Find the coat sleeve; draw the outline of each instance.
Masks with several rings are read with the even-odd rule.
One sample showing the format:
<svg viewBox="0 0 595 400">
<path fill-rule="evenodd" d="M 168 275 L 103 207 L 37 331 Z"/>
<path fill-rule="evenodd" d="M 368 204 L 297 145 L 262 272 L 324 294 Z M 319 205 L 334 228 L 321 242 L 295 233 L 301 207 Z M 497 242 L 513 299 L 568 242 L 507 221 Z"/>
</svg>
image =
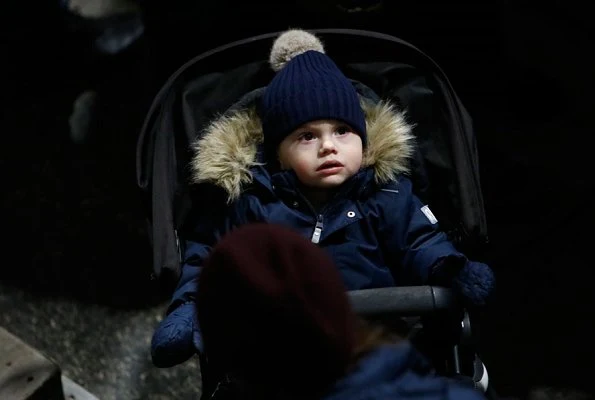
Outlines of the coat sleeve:
<svg viewBox="0 0 595 400">
<path fill-rule="evenodd" d="M 181 304 L 189 301 L 193 301 L 198 288 L 198 281 L 203 263 L 222 231 L 214 226 L 212 231 L 206 231 L 205 226 L 201 224 L 194 229 L 192 233 L 185 238 L 182 245 L 183 253 L 181 275 L 168 308 L 168 313 Z"/>
<path fill-rule="evenodd" d="M 448 240 L 447 236 L 440 228 L 439 223 L 427 205 L 423 204 L 418 197 L 413 194 L 411 181 L 404 177 L 400 177 L 398 182 L 391 182 L 380 189 L 377 198 L 379 210 L 379 224 L 380 240 L 385 251 L 389 253 L 388 259 L 392 261 L 393 274 L 399 284 L 414 285 L 421 285 L 430 284 L 434 273 L 445 268 L 460 268 L 466 262 L 466 257 L 456 249 L 452 242 Z"/>
<path fill-rule="evenodd" d="M 254 222 L 258 222 L 264 219 L 262 206 L 255 196 L 244 196 L 229 207 L 221 218 L 214 220 L 212 216 L 204 215 L 199 224 L 196 224 L 192 232 L 188 234 L 183 243 L 182 273 L 168 309 L 169 313 L 178 306 L 186 302 L 195 300 L 195 296 L 198 289 L 199 279 L 204 261 L 208 256 L 213 246 L 228 232 L 235 227 Z"/>
<path fill-rule="evenodd" d="M 259 203 L 253 199 L 241 200 L 229 207 L 221 217 L 216 218 L 212 215 L 204 214 L 199 218 L 200 223 L 196 224 L 194 228 L 185 238 L 183 245 L 183 256 L 182 273 L 166 313 L 166 317 L 160 322 L 153 334 L 151 345 L 151 352 L 153 364 L 158 367 L 170 367 L 184 362 L 197 352 L 203 352 L 202 339 L 196 311 L 195 299 L 200 281 L 199 277 L 205 260 L 213 247 L 221 237 L 236 226 L 251 222 L 262 220 L 261 208 Z"/>
<path fill-rule="evenodd" d="M 209 231 L 211 224 L 203 222 L 197 225 L 183 244 L 183 262 L 179 281 L 167 310 L 165 318 L 158 323 L 151 340 L 151 356 L 153 364 L 160 368 L 168 368 L 184 362 L 195 354 L 204 350 L 196 313 L 196 306 L 194 300 L 198 286 L 198 279 L 202 266 L 202 262 L 207 255 L 215 239 L 214 231 Z"/>
</svg>

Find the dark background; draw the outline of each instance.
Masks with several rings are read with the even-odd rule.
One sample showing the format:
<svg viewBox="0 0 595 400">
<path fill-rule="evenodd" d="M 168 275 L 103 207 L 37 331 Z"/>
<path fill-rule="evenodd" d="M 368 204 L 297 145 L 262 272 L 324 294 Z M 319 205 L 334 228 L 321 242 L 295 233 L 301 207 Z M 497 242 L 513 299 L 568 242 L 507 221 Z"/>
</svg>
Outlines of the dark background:
<svg viewBox="0 0 595 400">
<path fill-rule="evenodd" d="M 144 399 L 189 398 L 198 389 L 196 361 L 166 371 L 152 368 L 148 354 L 149 338 L 168 301 L 150 279 L 151 254 L 135 176 L 135 143 L 146 109 L 163 81 L 186 60 L 214 46 L 251 35 L 295 27 L 310 28 L 346 27 L 382 31 L 408 40 L 432 56 L 445 71 L 475 121 L 491 242 L 488 258 L 498 277 L 498 299 L 482 326 L 482 351 L 492 380 L 501 394 L 526 398 L 529 391 L 541 387 L 592 391 L 589 384 L 595 365 L 591 255 L 593 225 L 591 147 L 593 98 L 595 62 L 591 60 L 594 32 L 586 7 L 577 1 L 553 1 L 548 5 L 519 1 L 494 1 L 480 6 L 472 2 L 388 2 L 380 12 L 345 14 L 331 1 L 304 1 L 291 7 L 265 6 L 252 2 L 174 0 L 169 2 L 143 1 L 145 36 L 130 48 L 116 56 L 101 56 L 90 50 L 90 34 L 74 29 L 56 5 L 19 2 L 17 7 L 3 12 L 2 139 L 0 146 L 1 206 L 3 231 L 0 276 L 0 323 L 57 361 L 66 374 L 102 398 Z M 90 87 L 99 93 L 99 116 L 88 142 L 77 145 L 70 140 L 68 121 L 76 95 Z"/>
</svg>

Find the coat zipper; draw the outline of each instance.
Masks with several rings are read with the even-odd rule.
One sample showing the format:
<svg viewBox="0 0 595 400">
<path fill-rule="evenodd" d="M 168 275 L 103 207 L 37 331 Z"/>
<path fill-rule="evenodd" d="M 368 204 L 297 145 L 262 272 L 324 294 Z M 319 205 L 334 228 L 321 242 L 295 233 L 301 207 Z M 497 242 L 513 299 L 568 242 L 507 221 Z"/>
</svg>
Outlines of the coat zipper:
<svg viewBox="0 0 595 400">
<path fill-rule="evenodd" d="M 316 216 L 316 221 L 315 225 L 314 230 L 311 237 L 311 242 L 315 244 L 319 244 L 324 225 L 323 222 L 323 210 L 319 213 L 316 212 L 316 210 L 304 195 L 298 190 L 297 192 L 302 199 L 308 207 L 311 210 L 312 214 Z"/>
<path fill-rule="evenodd" d="M 311 203 L 303 194 L 300 190 L 295 190 L 301 198 L 309 208 L 314 216 L 316 216 L 316 221 L 315 225 L 314 230 L 311 237 L 311 242 L 315 244 L 319 244 L 324 225 L 323 222 L 323 216 L 328 207 L 331 202 L 327 203 L 318 213 Z M 340 193 L 335 194 L 335 198 L 336 197 L 342 192 L 338 192 Z"/>
<path fill-rule="evenodd" d="M 324 215 L 320 214 L 317 217 L 317 219 L 312 237 L 311 238 L 312 243 L 317 244 L 319 243 L 323 227 L 323 216 Z"/>
</svg>

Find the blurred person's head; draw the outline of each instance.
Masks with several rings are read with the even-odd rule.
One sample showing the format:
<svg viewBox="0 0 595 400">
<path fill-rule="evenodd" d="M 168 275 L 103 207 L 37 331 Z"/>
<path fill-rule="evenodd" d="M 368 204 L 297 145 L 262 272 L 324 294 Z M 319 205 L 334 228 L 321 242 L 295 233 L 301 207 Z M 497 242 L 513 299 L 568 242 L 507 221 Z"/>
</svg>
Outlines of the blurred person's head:
<svg viewBox="0 0 595 400">
<path fill-rule="evenodd" d="M 380 331 L 369 329 L 358 319 L 351 306 L 338 270 L 327 253 L 296 233 L 280 226 L 264 224 L 254 224 L 238 228 L 223 238 L 213 250 L 201 275 L 197 300 L 198 316 L 209 361 L 252 384 L 276 391 L 309 393 L 323 391 L 346 373 L 357 359 L 378 345 L 393 340 Z"/>
</svg>

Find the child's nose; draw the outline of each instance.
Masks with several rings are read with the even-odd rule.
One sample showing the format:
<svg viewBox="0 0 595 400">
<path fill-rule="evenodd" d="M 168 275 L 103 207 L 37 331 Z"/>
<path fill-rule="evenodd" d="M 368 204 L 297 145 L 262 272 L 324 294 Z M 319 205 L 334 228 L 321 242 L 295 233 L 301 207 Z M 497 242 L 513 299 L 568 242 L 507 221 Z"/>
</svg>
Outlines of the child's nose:
<svg viewBox="0 0 595 400">
<path fill-rule="evenodd" d="M 335 151 L 336 148 L 334 140 L 330 137 L 325 137 L 321 142 L 321 152 L 324 153 Z"/>
</svg>

